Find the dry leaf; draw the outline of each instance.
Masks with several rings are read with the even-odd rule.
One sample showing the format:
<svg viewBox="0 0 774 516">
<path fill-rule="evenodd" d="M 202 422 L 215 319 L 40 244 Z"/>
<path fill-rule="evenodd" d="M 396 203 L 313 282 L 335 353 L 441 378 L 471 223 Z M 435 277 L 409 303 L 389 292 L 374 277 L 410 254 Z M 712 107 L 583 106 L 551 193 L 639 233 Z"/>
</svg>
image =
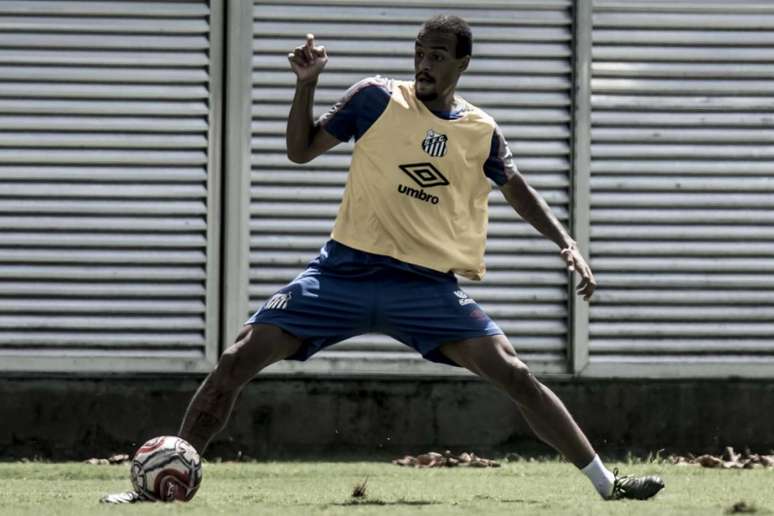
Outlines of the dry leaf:
<svg viewBox="0 0 774 516">
<path fill-rule="evenodd" d="M 114 464 L 122 464 L 131 460 L 130 456 L 127 454 L 116 454 L 114 455 L 113 455 L 107 459 L 109 463 Z"/>
<path fill-rule="evenodd" d="M 481 458 L 472 453 L 464 452 L 455 457 L 449 450 L 445 450 L 443 455 L 436 452 L 429 452 L 416 457 L 408 456 L 401 458 L 392 460 L 392 463 L 401 466 L 411 466 L 424 468 L 433 467 L 453 467 L 457 466 L 480 467 L 500 467 L 500 464 L 493 460 Z"/>
<path fill-rule="evenodd" d="M 402 458 L 393 460 L 392 463 L 401 466 L 415 466 L 417 461 L 415 457 L 409 456 L 405 456 Z"/>
<path fill-rule="evenodd" d="M 729 446 L 724 449 L 722 456 L 723 461 L 728 462 L 736 462 L 739 460 L 740 456 L 734 452 L 734 448 Z"/>
<path fill-rule="evenodd" d="M 722 460 L 716 457 L 709 455 L 705 454 L 700 456 L 695 459 L 695 462 L 699 464 L 704 467 L 712 468 L 721 466 L 723 464 Z"/>
</svg>

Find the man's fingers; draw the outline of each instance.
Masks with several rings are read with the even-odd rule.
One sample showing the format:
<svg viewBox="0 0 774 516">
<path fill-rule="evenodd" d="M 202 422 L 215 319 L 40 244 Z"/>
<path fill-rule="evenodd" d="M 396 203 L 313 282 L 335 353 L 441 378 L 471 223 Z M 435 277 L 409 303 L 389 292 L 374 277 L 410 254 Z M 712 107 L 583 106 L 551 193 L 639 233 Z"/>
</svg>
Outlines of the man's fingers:
<svg viewBox="0 0 774 516">
<path fill-rule="evenodd" d="M 297 47 L 293 52 L 293 57 L 292 61 L 299 66 L 304 67 L 308 66 L 311 62 L 306 53 L 303 47 Z"/>
<path fill-rule="evenodd" d="M 291 65 L 291 67 L 298 68 L 302 68 L 306 66 L 306 65 L 303 59 L 298 56 L 294 53 L 289 53 L 288 55 L 288 59 Z"/>
<path fill-rule="evenodd" d="M 593 293 L 593 288 L 590 283 L 583 279 L 578 285 L 576 291 L 577 295 L 582 296 L 584 300 L 588 301 Z"/>
<path fill-rule="evenodd" d="M 584 278 L 578 286 L 577 293 L 583 296 L 584 300 L 589 301 L 594 292 L 596 287 L 596 283 L 592 275 Z"/>
<path fill-rule="evenodd" d="M 577 285 L 576 290 L 577 294 L 583 296 L 584 300 L 588 301 L 596 288 L 596 282 L 593 276 L 591 269 L 577 249 L 569 248 L 562 249 L 560 253 L 567 263 L 568 270 L 572 272 L 577 272 L 581 279 Z"/>
<path fill-rule="evenodd" d="M 320 59 L 324 61 L 327 61 L 327 54 L 326 49 L 323 45 L 318 47 L 314 47 L 313 52 L 314 56 L 316 59 Z"/>
<path fill-rule="evenodd" d="M 303 48 L 305 54 L 308 61 L 310 62 L 314 60 L 314 49 L 315 51 L 314 42 L 314 35 L 310 33 L 306 35 L 306 44 Z"/>
</svg>

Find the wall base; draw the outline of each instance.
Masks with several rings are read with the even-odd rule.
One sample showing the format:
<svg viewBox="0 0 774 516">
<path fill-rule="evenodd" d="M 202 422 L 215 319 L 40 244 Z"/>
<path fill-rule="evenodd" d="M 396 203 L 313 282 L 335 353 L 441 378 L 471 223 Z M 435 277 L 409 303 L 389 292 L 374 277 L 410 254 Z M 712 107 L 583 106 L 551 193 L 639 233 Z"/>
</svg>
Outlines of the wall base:
<svg viewBox="0 0 774 516">
<path fill-rule="evenodd" d="M 507 397 L 489 385 L 474 379 L 452 380 L 308 380 L 271 378 L 255 380 L 244 389 L 229 425 L 204 456 L 233 459 L 240 455 L 258 459 L 342 455 L 419 453 L 433 449 L 470 450 L 480 453 L 553 453 L 536 440 Z M 630 450 L 639 453 L 663 449 L 669 451 L 717 452 L 727 445 L 767 452 L 774 447 L 774 431 L 770 414 L 774 413 L 774 385 L 769 382 L 741 381 L 684 381 L 650 383 L 617 381 L 596 381 L 547 383 L 564 401 L 599 452 L 605 456 Z M 58 460 L 80 460 L 117 453 L 131 453 L 145 440 L 156 435 L 176 433 L 180 419 L 201 378 L 146 379 L 113 377 L 104 379 L 0 379 L 0 459 L 39 458 Z"/>
</svg>

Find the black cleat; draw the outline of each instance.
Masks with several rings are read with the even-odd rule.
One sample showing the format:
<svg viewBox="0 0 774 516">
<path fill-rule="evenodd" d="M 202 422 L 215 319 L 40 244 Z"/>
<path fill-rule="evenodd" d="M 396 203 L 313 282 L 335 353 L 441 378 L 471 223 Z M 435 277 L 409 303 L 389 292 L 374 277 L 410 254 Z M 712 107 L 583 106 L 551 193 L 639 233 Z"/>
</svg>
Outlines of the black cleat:
<svg viewBox="0 0 774 516">
<path fill-rule="evenodd" d="M 654 475 L 639 477 L 627 475 L 621 476 L 618 475 L 618 469 L 614 470 L 615 479 L 612 493 L 608 500 L 630 499 L 645 500 L 654 496 L 666 486 L 660 477 Z"/>
<path fill-rule="evenodd" d="M 100 499 L 100 503 L 109 504 L 131 504 L 141 502 L 152 502 L 152 500 L 132 490 L 124 492 L 110 494 L 106 495 Z"/>
</svg>

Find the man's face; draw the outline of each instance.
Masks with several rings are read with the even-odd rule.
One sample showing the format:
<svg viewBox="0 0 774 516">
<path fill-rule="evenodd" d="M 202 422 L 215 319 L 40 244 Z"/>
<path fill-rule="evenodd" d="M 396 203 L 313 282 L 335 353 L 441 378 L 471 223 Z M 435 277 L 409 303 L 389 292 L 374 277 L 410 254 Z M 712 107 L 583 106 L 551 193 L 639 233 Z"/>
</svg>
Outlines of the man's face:
<svg viewBox="0 0 774 516">
<path fill-rule="evenodd" d="M 461 74 L 467 66 L 469 57 L 455 58 L 456 46 L 456 35 L 447 33 L 435 31 L 420 33 L 415 42 L 415 55 L 414 59 L 415 71 L 415 85 L 417 98 L 424 101 L 430 101 L 454 91 L 458 80 Z"/>
</svg>

